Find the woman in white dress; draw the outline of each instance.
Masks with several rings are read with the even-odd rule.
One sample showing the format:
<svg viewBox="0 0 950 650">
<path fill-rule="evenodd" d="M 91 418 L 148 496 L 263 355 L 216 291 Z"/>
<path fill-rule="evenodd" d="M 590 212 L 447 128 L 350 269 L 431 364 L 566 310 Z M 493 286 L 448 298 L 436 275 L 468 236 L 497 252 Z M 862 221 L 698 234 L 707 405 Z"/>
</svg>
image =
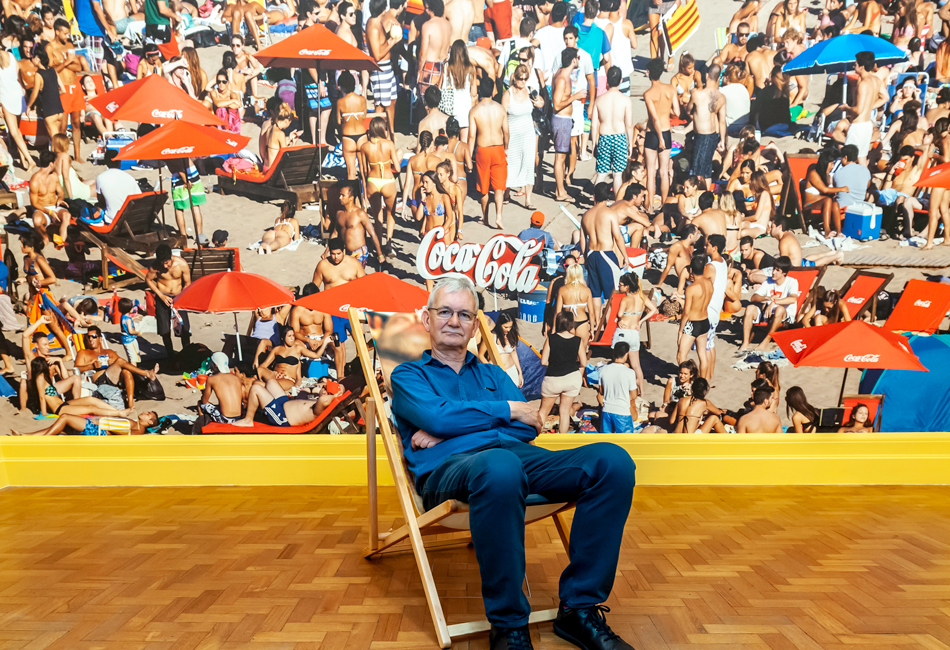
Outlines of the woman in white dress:
<svg viewBox="0 0 950 650">
<path fill-rule="evenodd" d="M 19 151 L 21 163 L 27 171 L 34 169 L 36 164 L 28 151 L 23 137 L 18 126 L 19 119 L 25 108 L 25 96 L 18 77 L 19 69 L 16 59 L 9 52 L 0 50 L 0 106 L 5 124 Z"/>
<path fill-rule="evenodd" d="M 461 40 L 456 40 L 451 46 L 442 85 L 443 92 L 453 90 L 453 105 L 450 110 L 443 111 L 456 118 L 460 127 L 460 140 L 467 143 L 469 113 L 476 100 L 477 81 L 476 70 L 469 57 L 466 44 Z"/>
<path fill-rule="evenodd" d="M 503 94 L 502 105 L 508 113 L 509 143 L 506 153 L 508 170 L 507 185 L 508 189 L 521 188 L 524 195 L 524 207 L 529 210 L 535 209 L 531 202 L 535 167 L 535 158 L 537 147 L 537 137 L 532 116 L 533 108 L 543 108 L 544 104 L 543 100 L 537 93 L 531 94 L 526 86 L 532 72 L 526 64 L 519 64 L 511 76 L 511 87 Z"/>
</svg>

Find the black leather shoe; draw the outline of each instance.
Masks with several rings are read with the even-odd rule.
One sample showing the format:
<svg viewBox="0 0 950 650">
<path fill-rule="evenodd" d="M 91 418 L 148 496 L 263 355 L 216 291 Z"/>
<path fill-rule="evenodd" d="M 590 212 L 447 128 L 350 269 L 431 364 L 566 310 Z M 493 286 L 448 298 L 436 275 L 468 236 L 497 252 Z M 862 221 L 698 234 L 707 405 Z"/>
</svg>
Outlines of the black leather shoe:
<svg viewBox="0 0 950 650">
<path fill-rule="evenodd" d="M 570 642 L 584 650 L 634 650 L 632 646 L 627 643 L 610 629 L 606 622 L 605 613 L 610 611 L 608 607 L 602 605 L 598 605 L 586 608 L 568 609 L 562 604 L 559 608 L 558 614 L 553 626 L 554 631 L 557 636 Z"/>
<path fill-rule="evenodd" d="M 504 628 L 492 625 L 490 632 L 490 650 L 533 650 L 533 646 L 531 640 L 528 626 L 513 628 Z"/>
</svg>

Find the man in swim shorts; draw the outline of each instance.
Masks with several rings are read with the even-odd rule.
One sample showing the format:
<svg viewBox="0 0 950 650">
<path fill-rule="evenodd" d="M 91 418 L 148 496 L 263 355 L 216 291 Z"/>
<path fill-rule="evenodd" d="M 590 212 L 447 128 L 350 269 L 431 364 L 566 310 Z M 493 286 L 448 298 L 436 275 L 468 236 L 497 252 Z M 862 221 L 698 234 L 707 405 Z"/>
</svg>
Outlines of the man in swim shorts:
<svg viewBox="0 0 950 650">
<path fill-rule="evenodd" d="M 569 165 L 568 159 L 571 149 L 571 139 L 574 122 L 573 117 L 573 101 L 582 101 L 587 93 L 583 91 L 572 93 L 572 75 L 579 65 L 579 54 L 577 48 L 567 47 L 561 52 L 561 68 L 554 76 L 552 84 L 552 99 L 554 114 L 552 118 L 552 126 L 555 151 L 554 173 L 556 184 L 556 201 L 572 201 L 565 187 L 566 172 Z"/>
<path fill-rule="evenodd" d="M 705 374 L 707 362 L 707 335 L 711 329 L 708 317 L 708 306 L 712 297 L 713 289 L 712 282 L 704 276 L 705 265 L 705 254 L 699 254 L 692 257 L 689 266 L 689 284 L 684 291 L 684 306 L 680 322 L 680 329 L 677 340 L 677 365 L 686 361 L 695 342 L 699 357 L 700 375 Z"/>
<path fill-rule="evenodd" d="M 594 299 L 595 313 L 600 313 L 602 301 L 608 301 L 618 285 L 622 267 L 626 265 L 626 248 L 619 226 L 618 215 L 612 207 L 608 207 L 607 202 L 613 200 L 613 188 L 607 183 L 598 183 L 594 189 L 594 206 L 583 215 L 581 224 L 582 236 L 580 240 L 581 249 L 586 255 L 586 267 L 588 275 L 588 284 Z"/>
<path fill-rule="evenodd" d="M 651 85 L 643 94 L 648 113 L 648 126 L 644 142 L 644 151 L 647 167 L 647 177 L 648 209 L 655 207 L 655 180 L 659 168 L 661 206 L 665 204 L 669 191 L 670 167 L 670 155 L 672 144 L 670 129 L 670 117 L 671 113 L 678 117 L 680 112 L 677 96 L 672 85 L 661 82 L 660 79 L 665 69 L 665 62 L 660 58 L 653 58 L 647 65 Z"/>
<path fill-rule="evenodd" d="M 847 113 L 852 116 L 845 143 L 855 145 L 858 150 L 858 161 L 862 165 L 867 166 L 868 154 L 874 133 L 874 125 L 871 118 L 871 113 L 873 109 L 883 106 L 888 101 L 888 94 L 884 85 L 880 78 L 873 74 L 875 69 L 875 55 L 871 52 L 866 51 L 857 53 L 855 59 L 856 63 L 855 70 L 859 76 L 856 106 L 846 108 Z"/>
<path fill-rule="evenodd" d="M 273 426 L 285 426 L 296 427 L 305 425 L 320 417 L 330 402 L 343 393 L 342 387 L 335 382 L 328 382 L 326 393 L 315 401 L 307 399 L 290 399 L 283 391 L 279 383 L 275 379 L 267 380 L 266 385 L 254 384 L 248 394 L 248 409 L 244 418 L 233 422 L 234 426 L 251 427 L 255 425 L 254 416 L 258 408 L 262 408 L 269 423 Z"/>
<path fill-rule="evenodd" d="M 471 110 L 469 116 L 469 143 L 475 143 L 477 149 L 475 159 L 477 167 L 477 190 L 482 194 L 481 204 L 485 226 L 489 224 L 488 214 L 491 195 L 493 191 L 496 214 L 495 228 L 501 230 L 504 192 L 507 186 L 507 162 L 506 151 L 509 140 L 507 112 L 499 103 L 493 100 L 495 89 L 494 80 L 485 75 L 479 82 L 478 89 L 480 100 Z M 471 168 L 471 155 L 468 151 L 466 157 L 467 167 Z"/>
<path fill-rule="evenodd" d="M 606 73 L 607 91 L 596 99 L 592 111 L 592 140 L 597 158 L 595 183 L 604 181 L 608 173 L 612 173 L 614 192 L 618 192 L 622 182 L 622 174 L 625 169 L 629 156 L 634 124 L 631 101 L 618 90 L 623 74 L 618 66 L 611 66 Z"/>
</svg>

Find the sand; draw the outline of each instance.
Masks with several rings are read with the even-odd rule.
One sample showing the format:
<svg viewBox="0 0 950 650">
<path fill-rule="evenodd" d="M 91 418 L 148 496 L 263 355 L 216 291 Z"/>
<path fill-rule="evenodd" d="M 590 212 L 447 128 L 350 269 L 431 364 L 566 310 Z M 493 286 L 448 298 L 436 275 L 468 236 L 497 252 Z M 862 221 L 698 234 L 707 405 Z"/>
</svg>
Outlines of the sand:
<svg viewBox="0 0 950 650">
<path fill-rule="evenodd" d="M 245 271 L 260 273 L 288 286 L 301 286 L 311 280 L 312 273 L 325 247 L 304 242 L 295 252 L 280 251 L 270 256 L 256 255 L 245 247 L 260 238 L 265 228 L 272 226 L 278 211 L 277 203 L 263 203 L 232 195 L 225 196 L 210 192 L 215 178 L 204 177 L 205 187 L 209 189 L 208 204 L 203 207 L 204 231 L 209 237 L 216 228 L 230 232 L 229 244 L 242 248 L 241 260 Z M 718 360 L 710 400 L 721 408 L 737 409 L 747 398 L 754 372 L 733 370 L 734 354 L 741 342 L 741 318 L 734 318 L 731 323 L 722 322 L 717 340 Z M 645 400 L 660 403 L 666 381 L 675 371 L 676 325 L 669 323 L 652 323 L 653 348 L 639 354 L 646 378 Z M 843 371 L 838 369 L 788 367 L 781 370 L 782 405 L 780 409 L 785 425 L 784 392 L 795 384 L 803 387 L 810 402 L 817 407 L 836 406 Z M 736 3 L 703 3 L 701 29 L 685 46 L 698 60 L 711 56 L 714 49 L 713 27 L 725 24 L 740 5 Z M 415 225 L 397 220 L 396 252 L 388 269 L 399 277 L 418 282 L 413 258 L 419 239 Z M 136 402 L 136 411 L 154 409 L 159 415 L 194 412 L 200 393 L 174 385 L 176 378 L 166 374 L 161 377 L 168 398 L 161 403 Z M 535 187 L 534 204 L 548 216 L 547 228 L 560 241 L 568 241 L 574 227 L 560 211 L 552 197 L 554 185 L 549 164 L 554 155 L 548 152 L 544 195 Z M 220 350 L 224 333 L 233 333 L 233 316 L 191 314 L 193 340 Z M 647 116 L 641 95 L 649 83 L 643 71 L 649 54 L 647 37 L 639 35 L 632 86 L 635 117 L 640 121 Z M 470 197 L 465 202 L 466 241 L 485 242 L 495 231 L 480 223 L 481 217 L 479 203 Z M 529 225 L 530 212 L 515 199 L 503 209 L 506 232 L 516 234 Z M 18 414 L 9 401 L 0 402 L 0 414 L 13 429 L 32 430 L 44 425 L 27 413 Z M 593 161 L 578 162 L 575 193 L 592 194 Z M 899 292 L 909 279 L 925 277 L 921 269 L 890 269 L 896 276 L 885 289 Z M 854 271 L 850 268 L 830 267 L 824 277 L 823 286 L 840 289 Z M 219 66 L 224 46 L 199 50 L 204 69 L 211 77 Z M 539 325 L 519 321 L 520 334 L 540 351 L 543 342 Z M 144 335 L 141 349 L 146 358 L 164 355 L 158 335 Z M 824 93 L 824 76 L 812 78 L 807 108 L 814 110 Z M 867 251 L 888 254 L 908 254 L 908 250 L 890 242 L 871 242 Z M 81 284 L 62 280 L 52 289 L 56 298 L 82 293 Z M 789 138 L 777 141 L 784 152 L 795 152 L 815 145 Z M 303 210 L 297 214 L 301 227 L 319 223 L 319 212 Z M 81 178 L 93 178 L 104 169 L 87 163 L 75 165 Z M 251 136 L 250 149 L 257 149 L 258 126 L 244 123 L 242 134 Z M 106 326 L 106 336 L 113 348 L 120 350 L 117 326 Z M 772 254 L 777 254 L 776 240 L 765 238 L 758 241 L 756 246 Z M 594 390 L 584 388 L 579 399 L 590 405 L 597 405 Z M 406 150 L 415 144 L 415 138 L 400 134 L 396 144 Z M 846 393 L 857 392 L 859 372 L 850 373 Z M 122 293 L 142 301 L 144 284 Z M 132 171 L 132 175 L 157 181 L 156 171 Z M 498 308 L 518 307 L 515 302 L 498 295 Z M 657 271 L 646 271 L 646 287 L 659 279 Z M 19 333 L 7 332 L 7 339 L 19 345 Z M 165 214 L 169 222 L 175 221 L 170 201 Z M 352 342 L 347 344 L 347 359 L 356 356 Z M 247 327 L 250 314 L 240 315 L 241 328 Z M 675 285 L 676 277 L 667 279 L 666 294 Z M 84 143 L 82 152 L 87 157 L 94 145 Z M 61 255 L 50 247 L 45 253 L 53 259 Z M 487 308 L 494 308 L 494 297 L 486 294 Z M 763 22 L 771 8 L 771 2 L 762 12 Z M 916 255 L 936 255 L 942 253 L 917 251 Z M 12 247 L 19 257 L 18 243 L 14 237 Z M 19 362 L 15 369 L 17 376 L 24 367 Z M 796 232 L 801 244 L 808 238 Z M 577 208 L 569 208 L 578 217 L 581 213 Z M 263 88 L 264 94 L 272 94 L 272 89 Z M 823 249 L 805 250 L 807 255 Z M 811 1 L 813 13 L 819 5 Z"/>
</svg>

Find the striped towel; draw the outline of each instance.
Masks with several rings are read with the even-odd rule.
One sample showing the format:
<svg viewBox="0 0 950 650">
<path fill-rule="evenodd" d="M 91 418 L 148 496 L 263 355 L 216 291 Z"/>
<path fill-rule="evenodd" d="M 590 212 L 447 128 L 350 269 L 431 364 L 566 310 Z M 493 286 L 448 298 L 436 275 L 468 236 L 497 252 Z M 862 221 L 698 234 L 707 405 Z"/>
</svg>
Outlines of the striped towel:
<svg viewBox="0 0 950 650">
<path fill-rule="evenodd" d="M 689 2 L 673 9 L 663 17 L 662 23 L 664 36 L 670 53 L 674 53 L 699 29 L 700 19 L 696 0 L 690 0 Z"/>
</svg>

